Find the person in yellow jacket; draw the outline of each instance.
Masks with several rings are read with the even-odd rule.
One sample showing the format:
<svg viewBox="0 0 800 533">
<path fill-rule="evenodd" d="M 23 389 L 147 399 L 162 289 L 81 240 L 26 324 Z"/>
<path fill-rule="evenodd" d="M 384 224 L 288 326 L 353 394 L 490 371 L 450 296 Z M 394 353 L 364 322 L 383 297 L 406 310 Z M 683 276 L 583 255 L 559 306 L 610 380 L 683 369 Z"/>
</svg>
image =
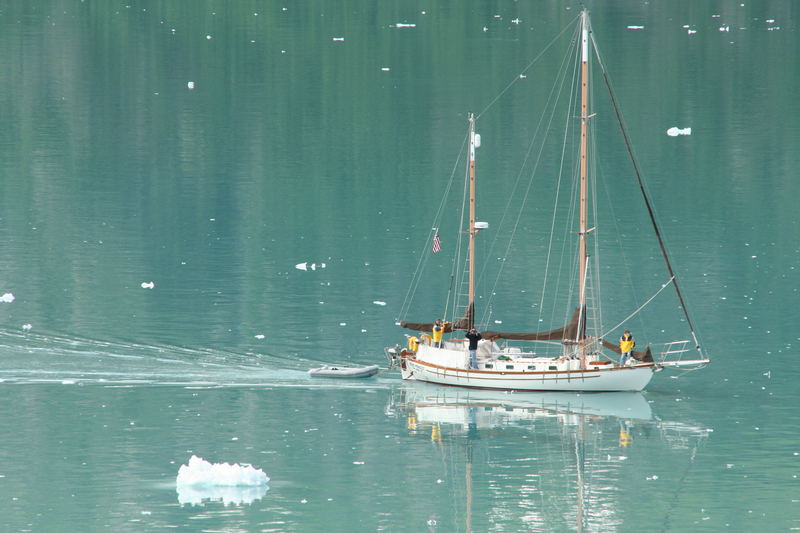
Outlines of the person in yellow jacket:
<svg viewBox="0 0 800 533">
<path fill-rule="evenodd" d="M 625 330 L 619 341 L 620 352 L 621 354 L 619 362 L 619 366 L 625 366 L 627 360 L 631 355 L 632 351 L 635 346 L 635 342 L 631 334 L 630 330 Z"/>
<path fill-rule="evenodd" d="M 432 331 L 433 346 L 437 348 L 441 348 L 443 335 L 445 331 L 445 326 L 447 322 L 442 323 L 442 319 L 436 319 Z"/>
</svg>

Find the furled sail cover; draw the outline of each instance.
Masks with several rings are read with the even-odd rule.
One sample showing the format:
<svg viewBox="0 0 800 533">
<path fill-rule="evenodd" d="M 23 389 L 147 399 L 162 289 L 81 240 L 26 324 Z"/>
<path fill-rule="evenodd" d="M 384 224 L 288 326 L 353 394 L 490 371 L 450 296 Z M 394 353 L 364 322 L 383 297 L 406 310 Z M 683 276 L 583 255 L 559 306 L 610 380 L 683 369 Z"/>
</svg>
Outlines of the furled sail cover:
<svg viewBox="0 0 800 533">
<path fill-rule="evenodd" d="M 472 319 L 474 312 L 474 305 L 470 304 L 466 309 L 465 316 L 453 322 L 446 322 L 444 330 L 445 333 L 449 333 L 455 330 L 469 330 L 474 323 Z M 434 323 L 430 322 L 424 323 L 401 321 L 400 325 L 404 328 L 422 332 L 432 332 Z"/>
<path fill-rule="evenodd" d="M 570 321 L 563 327 L 543 332 L 529 333 L 513 333 L 494 331 L 485 331 L 480 334 L 485 338 L 498 338 L 510 340 L 575 340 L 578 329 L 578 324 L 580 317 L 580 309 L 576 308 Z"/>
<path fill-rule="evenodd" d="M 575 340 L 578 329 L 578 322 L 580 318 L 579 308 L 576 308 L 569 323 L 563 327 L 544 332 L 526 333 L 513 333 L 494 331 L 481 331 L 482 337 L 487 339 L 496 338 L 511 340 Z M 466 316 L 453 323 L 449 323 L 445 325 L 445 332 L 449 332 L 460 329 L 464 330 L 469 329 L 470 319 L 469 311 Z M 401 322 L 400 325 L 405 328 L 420 331 L 432 331 L 433 323 Z"/>
</svg>

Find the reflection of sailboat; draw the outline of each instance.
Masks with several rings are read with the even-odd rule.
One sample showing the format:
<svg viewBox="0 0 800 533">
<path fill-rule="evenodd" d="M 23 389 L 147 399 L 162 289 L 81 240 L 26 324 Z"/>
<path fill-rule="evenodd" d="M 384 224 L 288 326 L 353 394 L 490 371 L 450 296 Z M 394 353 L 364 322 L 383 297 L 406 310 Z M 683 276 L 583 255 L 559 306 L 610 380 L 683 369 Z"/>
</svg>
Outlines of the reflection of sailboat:
<svg viewBox="0 0 800 533">
<path fill-rule="evenodd" d="M 476 408 L 479 426 L 499 425 L 552 416 L 564 417 L 582 415 L 648 420 L 652 417 L 651 408 L 642 394 L 637 392 L 617 393 L 599 393 L 583 394 L 560 392 L 530 392 L 512 393 L 504 391 L 477 389 L 445 388 L 423 383 L 412 383 L 405 390 L 404 402 L 413 405 L 418 418 L 422 421 L 465 425 L 469 423 L 466 407 Z"/>
<path fill-rule="evenodd" d="M 620 347 L 604 338 L 614 329 L 604 330 L 601 321 L 599 286 L 600 264 L 596 257 L 590 257 L 589 240 L 596 227 L 590 227 L 590 207 L 596 209 L 596 204 L 591 197 L 592 167 L 588 161 L 594 150 L 589 138 L 589 122 L 595 116 L 589 106 L 590 52 L 597 52 L 591 33 L 588 13 L 583 11 L 578 28 L 576 56 L 580 82 L 572 85 L 569 99 L 570 104 L 566 115 L 580 118 L 580 129 L 574 131 L 580 146 L 575 152 L 575 186 L 577 203 L 575 220 L 566 223 L 570 231 L 577 229 L 577 258 L 572 262 L 572 300 L 568 307 L 575 309 L 567 325 L 546 331 L 516 333 L 482 330 L 483 338 L 534 342 L 526 348 L 508 347 L 502 352 L 490 349 L 475 361 L 469 361 L 462 339 L 442 341 L 440 334 L 476 327 L 475 292 L 475 243 L 478 232 L 488 227 L 488 223 L 475 221 L 476 193 L 475 155 L 481 139 L 475 132 L 475 118 L 470 114 L 468 137 L 469 146 L 464 198 L 469 200 L 461 215 L 466 227 L 460 229 L 469 239 L 466 254 L 454 256 L 454 268 L 445 309 L 453 309 L 449 322 L 440 323 L 401 321 L 400 326 L 422 333 L 421 338 L 409 337 L 408 348 L 386 348 L 390 360 L 400 366 L 403 379 L 466 387 L 515 390 L 564 391 L 641 391 L 648 384 L 654 372 L 668 366 L 702 366 L 709 362 L 702 352 L 672 268 L 635 160 L 634 169 L 670 277 L 656 294 L 672 283 L 675 289 L 700 358 L 690 361 L 667 359 L 687 351 L 688 341 L 667 342 L 655 359 L 650 349 L 633 353 L 633 360 L 617 365 L 602 353 L 604 349 L 620 353 Z M 463 284 L 467 304 L 455 301 Z M 433 252 L 439 252 L 440 246 L 437 229 L 433 242 Z M 620 117 L 614 96 L 610 91 L 614 111 Z M 598 60 L 597 64 L 606 81 L 604 65 Z M 620 326 L 636 314 L 638 309 L 621 322 Z M 633 154 L 623 127 L 629 154 Z M 564 134 L 564 147 L 569 146 L 568 135 Z M 541 254 L 550 259 L 550 247 Z M 562 167 L 572 166 L 562 159 Z M 565 88 L 571 84 L 558 82 Z M 420 281 L 415 279 L 412 288 Z"/>
<path fill-rule="evenodd" d="M 449 388 L 411 382 L 393 393 L 390 412 L 404 417 L 412 438 L 430 439 L 444 458 L 451 457 L 452 478 L 460 483 L 453 488 L 455 497 L 464 507 L 459 507 L 448 530 L 483 531 L 491 523 L 495 530 L 578 531 L 616 531 L 622 522 L 626 506 L 637 504 L 618 489 L 639 469 L 650 469 L 654 453 L 663 461 L 677 453 L 682 464 L 693 459 L 695 450 L 709 435 L 708 429 L 676 422 L 664 422 L 653 417 L 648 402 L 639 393 L 593 394 L 517 393 Z M 623 398 L 632 405 L 629 411 L 613 398 Z"/>
</svg>

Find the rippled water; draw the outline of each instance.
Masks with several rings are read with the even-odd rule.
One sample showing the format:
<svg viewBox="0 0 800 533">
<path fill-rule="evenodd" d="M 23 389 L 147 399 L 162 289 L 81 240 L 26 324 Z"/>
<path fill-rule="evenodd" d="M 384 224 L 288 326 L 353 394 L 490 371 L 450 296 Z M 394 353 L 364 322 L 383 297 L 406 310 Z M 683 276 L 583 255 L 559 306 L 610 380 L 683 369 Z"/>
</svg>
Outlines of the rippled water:
<svg viewBox="0 0 800 533">
<path fill-rule="evenodd" d="M 550 58 L 524 80 L 518 74 L 577 13 L 559 2 L 454 5 L 411 1 L 390 3 L 166 2 L 18 1 L 0 5 L 0 199 L 0 294 L 13 293 L 14 302 L 0 302 L 0 531 L 453 531 L 788 531 L 800 528 L 799 466 L 795 352 L 800 222 L 796 211 L 798 161 L 796 19 L 791 3 L 589 3 L 595 35 L 609 68 L 677 273 L 712 366 L 696 373 L 658 373 L 645 393 L 629 395 L 528 395 L 454 390 L 403 383 L 395 372 L 349 382 L 309 379 L 307 369 L 326 363 L 383 364 L 383 347 L 404 340 L 395 323 L 465 131 L 465 113 L 492 109 L 479 119 L 482 216 L 496 231 L 548 85 L 538 86 L 559 64 Z M 645 242 L 632 201 L 637 193 L 631 184 L 608 196 L 626 245 L 609 254 L 603 289 L 616 304 L 629 284 L 641 301 L 665 280 L 655 248 Z M 181 495 L 176 489 L 177 471 L 194 454 L 214 462 L 251 463 L 271 477 L 267 489 Z M 512 291 L 500 294 L 518 308 L 531 308 L 530 283 L 550 219 L 535 210 L 520 225 L 530 241 L 516 245 L 522 261 L 506 263 Z M 658 299 L 634 327 L 640 343 L 680 327 L 674 301 Z M 624 151 L 602 160 L 600 171 L 609 184 L 627 174 Z M 436 308 L 436 281 L 420 288 L 414 314 Z M 493 317 L 510 329 L 527 327 L 530 317 L 495 309 Z M 433 271 L 447 272 L 453 236 L 445 234 Z M 689 136 L 666 136 L 671 127 L 693 128 Z M 494 102 L 512 78 L 520 82 Z"/>
</svg>

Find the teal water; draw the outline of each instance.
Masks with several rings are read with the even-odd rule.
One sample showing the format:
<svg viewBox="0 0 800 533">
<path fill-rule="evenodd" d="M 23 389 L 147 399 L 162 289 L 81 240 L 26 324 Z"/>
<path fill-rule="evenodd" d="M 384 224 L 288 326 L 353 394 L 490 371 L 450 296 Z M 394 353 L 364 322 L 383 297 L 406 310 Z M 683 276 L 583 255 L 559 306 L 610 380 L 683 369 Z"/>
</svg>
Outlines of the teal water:
<svg viewBox="0 0 800 533">
<path fill-rule="evenodd" d="M 496 229 L 535 123 L 535 113 L 561 57 L 546 58 L 493 104 L 493 100 L 577 14 L 559 2 L 449 3 L 107 2 L 60 0 L 0 5 L 0 293 L 13 293 L 14 302 L 0 304 L 0 431 L 0 531 L 15 531 L 539 531 L 789 531 L 800 528 L 799 467 L 795 309 L 798 303 L 798 107 L 797 16 L 792 4 L 744 2 L 588 3 L 598 44 L 606 60 L 690 310 L 713 365 L 697 373 L 657 374 L 646 392 L 629 397 L 479 394 L 412 386 L 388 371 L 367 382 L 312 382 L 304 371 L 325 362 L 383 365 L 383 347 L 403 340 L 395 323 L 465 132 L 466 112 L 479 112 L 482 217 Z M 631 304 L 616 288 L 632 284 L 639 302 L 665 279 L 647 234 L 626 228 L 647 224 L 631 206 L 637 191 L 630 182 L 608 198 L 624 234 L 622 252 L 611 252 L 603 287 L 613 303 Z M 272 478 L 264 494 L 245 494 L 227 506 L 210 495 L 201 505 L 186 504 L 174 487 L 177 470 L 194 454 L 215 462 L 251 462 Z M 640 344 L 678 326 L 674 302 L 659 299 L 635 328 Z M 539 251 L 518 242 L 520 261 L 505 268 L 512 287 L 530 280 Z M 626 172 L 625 152 L 611 152 L 599 169 L 609 184 Z M 411 320 L 437 305 L 436 283 L 420 288 Z M 550 220 L 536 210 L 522 225 L 537 247 Z M 445 272 L 451 242 L 445 245 L 431 266 Z M 526 327 L 525 316 L 498 316 L 509 329 Z M 529 306 L 528 296 L 516 291 L 498 296 Z M 668 137 L 665 130 L 691 126 L 692 136 Z M 597 116 L 598 128 L 612 124 L 607 112 Z"/>
</svg>

